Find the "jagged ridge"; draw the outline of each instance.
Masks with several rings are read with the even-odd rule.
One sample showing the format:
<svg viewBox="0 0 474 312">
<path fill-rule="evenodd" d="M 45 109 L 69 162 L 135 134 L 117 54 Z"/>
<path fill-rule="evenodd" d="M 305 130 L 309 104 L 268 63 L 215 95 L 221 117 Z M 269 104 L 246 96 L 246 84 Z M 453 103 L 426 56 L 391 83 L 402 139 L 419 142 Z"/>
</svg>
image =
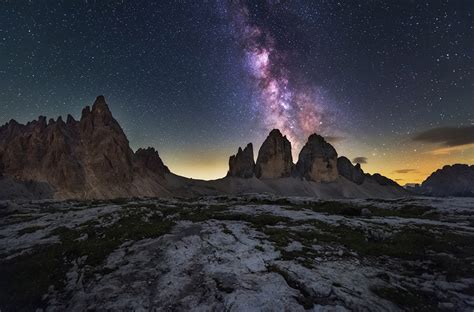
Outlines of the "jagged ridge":
<svg viewBox="0 0 474 312">
<path fill-rule="evenodd" d="M 12 120 L 0 128 L 0 173 L 12 179 L 10 184 L 25 181 L 46 184 L 52 188 L 56 198 L 107 198 L 141 196 L 168 196 L 172 195 L 189 196 L 230 193 L 255 192 L 271 192 L 279 194 L 311 194 L 318 196 L 325 192 L 333 194 L 342 181 L 340 177 L 355 185 L 361 185 L 368 180 L 378 185 L 395 187 L 401 189 L 394 181 L 377 174 L 371 176 L 363 172 L 359 165 L 353 166 L 347 159 L 339 158 L 335 149 L 322 136 L 315 134 L 311 135 L 300 153 L 296 166 L 292 161 L 291 142 L 277 129 L 273 129 L 260 148 L 256 162 L 254 161 L 253 146 L 250 142 L 243 150 L 239 148 L 237 154 L 230 157 L 227 178 L 213 181 L 201 181 L 179 177 L 171 173 L 165 165 L 154 148 L 139 149 L 134 153 L 130 148 L 128 139 L 119 124 L 113 117 L 103 96 L 98 96 L 91 108 L 86 105 L 78 122 L 69 114 L 65 122 L 59 117 L 46 123 L 46 117 L 41 116 L 36 120 L 23 125 Z M 300 181 L 333 183 L 333 187 L 326 191 L 315 190 L 315 184 L 308 186 Z M 366 190 L 357 187 L 348 196 L 367 196 Z M 234 178 L 258 179 L 251 183 L 242 184 L 234 182 Z M 339 189 L 336 196 L 346 196 L 346 191 Z"/>
<path fill-rule="evenodd" d="M 0 128 L 0 162 L 6 175 L 25 181 L 29 180 L 47 182 L 55 188 L 58 197 L 100 198 L 105 197 L 126 197 L 135 193 L 133 184 L 137 172 L 143 173 L 147 172 L 161 174 L 169 172 L 162 162 L 155 150 L 140 151 L 136 154 L 130 149 L 128 139 L 119 124 L 113 117 L 103 96 L 98 96 L 93 105 L 92 109 L 88 106 L 83 109 L 81 118 L 78 122 L 69 114 L 65 123 L 60 116 L 56 121 L 51 119 L 46 124 L 46 117 L 41 116 L 35 121 L 22 125 L 13 120 Z"/>
</svg>

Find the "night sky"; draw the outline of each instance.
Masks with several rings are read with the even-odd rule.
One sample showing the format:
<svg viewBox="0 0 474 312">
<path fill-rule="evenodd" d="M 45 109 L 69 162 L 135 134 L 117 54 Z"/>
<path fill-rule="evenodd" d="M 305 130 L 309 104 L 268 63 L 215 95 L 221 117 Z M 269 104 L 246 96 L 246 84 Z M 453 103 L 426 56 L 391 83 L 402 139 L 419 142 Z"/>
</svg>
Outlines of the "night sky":
<svg viewBox="0 0 474 312">
<path fill-rule="evenodd" d="M 327 137 L 340 154 L 360 162 L 365 171 L 383 173 L 402 184 L 421 181 L 434 170 L 451 163 L 474 163 L 474 1 L 319 1 L 315 0 L 269 1 L 126 1 L 45 1 L 0 1 L 0 125 L 13 118 L 24 123 L 41 115 L 53 117 L 70 113 L 79 119 L 82 107 L 92 104 L 97 95 L 104 94 L 113 114 L 123 127 L 133 148 L 154 146 L 173 172 L 184 176 L 209 179 L 226 175 L 228 158 L 240 146 L 253 141 L 256 152 L 271 129 L 278 128 L 291 140 L 295 159 L 309 134 L 316 132 Z"/>
</svg>

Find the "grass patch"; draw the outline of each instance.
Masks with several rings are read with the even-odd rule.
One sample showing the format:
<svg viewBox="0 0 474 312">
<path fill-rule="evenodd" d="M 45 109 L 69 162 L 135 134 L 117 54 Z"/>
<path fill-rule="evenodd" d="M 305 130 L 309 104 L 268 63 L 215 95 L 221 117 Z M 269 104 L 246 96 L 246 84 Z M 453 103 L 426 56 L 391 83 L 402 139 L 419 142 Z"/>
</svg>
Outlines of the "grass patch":
<svg viewBox="0 0 474 312">
<path fill-rule="evenodd" d="M 433 207 L 408 204 L 402 206 L 394 209 L 376 207 L 371 205 L 362 205 L 360 206 L 355 204 L 335 201 L 329 201 L 325 202 L 317 202 L 304 205 L 298 207 L 303 208 L 310 209 L 316 212 L 323 213 L 340 215 L 348 217 L 354 217 L 361 216 L 363 208 L 365 208 L 371 211 L 371 216 L 384 217 L 416 218 L 438 219 L 439 215 Z"/>
<path fill-rule="evenodd" d="M 392 302 L 401 308 L 411 311 L 433 311 L 437 310 L 437 306 L 428 295 L 417 291 L 413 289 L 407 289 L 388 287 L 380 287 L 376 288 L 371 288 L 371 291 L 379 297 L 387 300 Z"/>
<path fill-rule="evenodd" d="M 429 219 L 439 219 L 440 215 L 433 207 L 417 205 L 407 204 L 400 207 L 393 209 L 372 207 L 368 208 L 371 210 L 373 216 L 386 217 L 414 218 Z"/>
<path fill-rule="evenodd" d="M 228 209 L 228 207 L 223 205 L 211 205 L 209 206 L 202 206 L 195 208 L 189 208 L 180 210 L 180 218 L 186 220 L 197 222 L 201 222 L 209 220 L 236 221 L 248 222 L 255 228 L 258 230 L 262 230 L 266 226 L 278 224 L 280 222 L 289 222 L 291 219 L 284 217 L 269 214 L 251 215 L 240 213 L 229 212 L 225 213 Z"/>
<path fill-rule="evenodd" d="M 33 233 L 39 230 L 46 228 L 45 226 L 30 226 L 32 227 L 27 227 L 18 231 L 18 235 L 21 236 L 25 234 Z"/>
<path fill-rule="evenodd" d="M 244 202 L 248 204 L 263 205 L 293 205 L 293 203 L 289 200 L 286 198 L 278 198 L 274 199 L 266 198 L 257 198 L 251 197 L 253 198 L 249 198 Z"/>
<path fill-rule="evenodd" d="M 97 221 L 88 222 L 75 229 L 60 227 L 52 231 L 50 235 L 58 235 L 61 243 L 36 248 L 29 254 L 22 255 L 10 260 L 0 262 L 0 305 L 4 311 L 29 311 L 45 307 L 41 297 L 48 292 L 49 285 L 54 285 L 55 289 L 63 289 L 65 276 L 71 265 L 71 261 L 87 255 L 85 262 L 86 267 L 85 278 L 91 277 L 107 257 L 111 253 L 126 241 L 158 237 L 170 231 L 174 224 L 171 220 L 163 220 L 157 216 L 151 216 L 146 222 L 138 214 L 126 213 L 117 222 L 107 227 L 97 227 Z M 77 240 L 86 233 L 87 239 Z"/>
<path fill-rule="evenodd" d="M 286 209 L 295 210 L 309 209 L 315 212 L 322 213 L 340 215 L 348 217 L 356 217 L 361 216 L 362 209 L 366 208 L 370 210 L 373 216 L 384 217 L 418 218 L 438 219 L 439 215 L 433 207 L 418 205 L 407 203 L 400 207 L 393 209 L 376 207 L 372 205 L 359 205 L 347 202 L 331 201 L 320 201 L 301 203 L 293 203 L 287 199 L 283 198 L 277 199 L 272 199 L 266 198 L 262 199 L 256 198 L 250 198 L 246 203 L 250 203 L 258 205 L 262 205 L 264 204 L 285 206 Z M 391 204 L 395 204 L 398 202 L 390 201 Z"/>
<path fill-rule="evenodd" d="M 368 240 L 367 235 L 363 230 L 343 225 L 334 225 L 318 221 L 311 221 L 312 228 L 301 230 L 290 227 L 264 227 L 260 229 L 276 247 L 280 251 L 283 260 L 294 260 L 311 269 L 314 258 L 318 256 L 317 252 L 312 249 L 312 245 L 316 243 L 322 243 L 327 245 L 342 246 L 365 257 L 372 257 L 387 256 L 404 260 L 431 260 L 430 270 L 444 273 L 449 281 L 453 281 L 461 277 L 474 277 L 474 269 L 470 263 L 470 258 L 474 253 L 474 247 L 471 236 L 447 232 L 443 229 L 429 227 L 407 228 L 400 230 L 384 240 Z M 299 241 L 303 246 L 302 250 L 288 251 L 284 248 L 294 241 Z M 453 256 L 441 256 L 440 253 L 446 253 Z M 310 223 L 301 223 L 307 225 Z"/>
<path fill-rule="evenodd" d="M 62 288 L 64 283 L 64 277 L 67 271 L 64 264 L 60 245 L 55 245 L 51 246 L 38 246 L 32 254 L 22 255 L 10 260 L 0 262 L 0 305 L 3 311 L 34 311 L 38 308 L 45 308 L 45 304 L 42 300 L 42 296 L 47 292 L 50 285 L 54 285 L 57 288 Z"/>
<path fill-rule="evenodd" d="M 158 208 L 158 205 L 155 203 L 129 203 L 122 206 L 125 208 L 143 208 L 154 209 Z"/>
</svg>

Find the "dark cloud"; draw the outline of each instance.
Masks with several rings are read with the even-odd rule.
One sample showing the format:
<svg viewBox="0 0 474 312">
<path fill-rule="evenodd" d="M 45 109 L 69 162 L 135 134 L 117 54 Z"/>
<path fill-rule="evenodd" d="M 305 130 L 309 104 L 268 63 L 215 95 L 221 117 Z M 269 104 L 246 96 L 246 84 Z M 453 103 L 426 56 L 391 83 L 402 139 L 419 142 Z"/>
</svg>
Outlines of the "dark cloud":
<svg viewBox="0 0 474 312">
<path fill-rule="evenodd" d="M 431 143 L 439 143 L 445 146 L 450 147 L 457 146 L 474 143 L 474 125 L 470 126 L 460 127 L 443 127 L 435 128 L 418 133 L 413 139 L 415 141 Z"/>
<path fill-rule="evenodd" d="M 417 172 L 417 170 L 415 169 L 401 169 L 393 171 L 393 173 L 405 174 L 406 173 Z"/>
<path fill-rule="evenodd" d="M 367 157 L 355 157 L 352 161 L 353 163 L 366 164 L 367 162 Z"/>
<path fill-rule="evenodd" d="M 342 141 L 345 140 L 345 137 L 337 136 L 327 136 L 325 137 L 326 141 L 327 141 L 331 143 L 337 143 Z"/>
</svg>

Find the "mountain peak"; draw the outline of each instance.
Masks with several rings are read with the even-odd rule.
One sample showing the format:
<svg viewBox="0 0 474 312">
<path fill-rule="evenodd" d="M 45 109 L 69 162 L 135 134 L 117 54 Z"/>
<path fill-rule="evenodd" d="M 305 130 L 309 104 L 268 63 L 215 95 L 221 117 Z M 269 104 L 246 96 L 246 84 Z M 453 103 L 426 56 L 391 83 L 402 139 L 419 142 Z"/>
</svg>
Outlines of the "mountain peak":
<svg viewBox="0 0 474 312">
<path fill-rule="evenodd" d="M 246 147 L 242 150 L 240 146 L 236 155 L 232 155 L 229 159 L 229 167 L 228 176 L 232 176 L 244 178 L 250 178 L 254 176 L 255 163 L 254 158 L 253 151 L 253 147 L 252 143 L 248 143 Z"/>
<path fill-rule="evenodd" d="M 81 120 L 83 120 L 89 116 L 91 112 L 90 107 L 91 106 L 87 106 L 83 108 L 81 116 Z"/>
<path fill-rule="evenodd" d="M 276 136 L 281 137 L 283 136 L 279 129 L 272 129 L 269 134 L 269 138 L 270 137 Z"/>
<path fill-rule="evenodd" d="M 134 156 L 134 160 L 136 164 L 140 170 L 149 170 L 161 176 L 170 172 L 169 168 L 163 163 L 160 157 L 158 152 L 152 147 L 145 148 L 147 149 L 140 148 L 135 152 Z"/>
<path fill-rule="evenodd" d="M 308 180 L 319 182 L 332 182 L 336 181 L 338 176 L 337 161 L 337 153 L 333 146 L 327 142 L 323 137 L 315 133 L 308 137 L 308 140 L 300 152 L 296 166 L 296 170 L 298 174 Z"/>
<path fill-rule="evenodd" d="M 66 122 L 68 125 L 73 123 L 76 122 L 73 116 L 69 114 L 68 113 Z"/>
<path fill-rule="evenodd" d="M 96 99 L 92 107 L 92 114 L 98 114 L 111 115 L 111 113 L 106 103 L 105 98 L 103 95 L 99 95 Z"/>
<path fill-rule="evenodd" d="M 474 165 L 460 164 L 455 164 L 451 165 L 446 165 L 432 173 L 426 180 L 422 182 L 420 191 L 421 193 L 436 196 L 474 196 L 474 184 L 471 182 L 474 181 Z"/>
<path fill-rule="evenodd" d="M 257 178 L 278 178 L 291 176 L 293 165 L 291 150 L 291 144 L 287 138 L 282 136 L 281 132 L 277 129 L 273 129 L 263 143 L 259 151 L 256 163 L 255 172 Z"/>
</svg>

